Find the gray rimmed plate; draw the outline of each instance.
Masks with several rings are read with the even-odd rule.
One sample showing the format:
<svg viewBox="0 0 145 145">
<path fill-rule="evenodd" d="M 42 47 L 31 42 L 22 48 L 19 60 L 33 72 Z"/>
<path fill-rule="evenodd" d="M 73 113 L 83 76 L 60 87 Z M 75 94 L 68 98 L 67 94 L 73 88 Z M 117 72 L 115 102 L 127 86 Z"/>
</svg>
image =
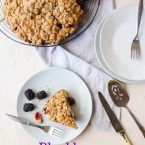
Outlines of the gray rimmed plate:
<svg viewBox="0 0 145 145">
<path fill-rule="evenodd" d="M 47 116 L 42 114 L 43 116 L 44 123 L 41 125 L 50 125 L 59 128 L 64 131 L 64 135 L 62 139 L 58 140 L 45 133 L 41 130 L 40 129 L 24 125 L 22 125 L 24 129 L 28 134 L 34 138 L 39 141 L 47 142 L 51 142 L 53 144 L 62 144 L 72 140 L 77 137 L 84 131 L 88 124 L 90 120 L 92 112 L 92 100 L 91 95 L 88 88 L 81 78 L 79 77 L 74 73 L 65 69 L 59 68 L 50 68 L 48 69 L 40 72 L 34 75 L 29 79 L 26 81 L 22 87 L 18 96 L 17 103 L 17 112 L 18 116 L 22 117 L 32 122 L 37 123 L 34 117 L 35 112 L 41 112 L 44 104 L 50 97 L 58 91 L 62 89 L 66 89 L 75 100 L 76 102 L 74 106 L 72 107 L 73 111 L 74 112 L 77 119 L 76 122 L 78 126 L 77 130 L 67 127 L 64 126 L 58 123 L 52 122 L 47 119 Z M 32 88 L 35 93 L 41 90 L 45 90 L 49 94 L 47 98 L 43 100 L 39 101 L 39 100 L 35 98 L 35 99 L 31 101 L 36 107 L 36 109 L 35 110 L 31 112 L 27 112 L 27 113 L 23 111 L 23 105 L 28 102 L 29 102 L 26 98 L 24 94 L 24 93 L 28 88 Z M 49 88 L 49 93 L 48 91 Z"/>
</svg>

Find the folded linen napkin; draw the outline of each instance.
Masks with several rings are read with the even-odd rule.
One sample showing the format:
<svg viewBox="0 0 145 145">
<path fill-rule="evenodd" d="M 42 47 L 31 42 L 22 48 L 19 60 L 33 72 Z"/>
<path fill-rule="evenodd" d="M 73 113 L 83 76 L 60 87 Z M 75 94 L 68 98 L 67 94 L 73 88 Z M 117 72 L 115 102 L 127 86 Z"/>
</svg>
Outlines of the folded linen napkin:
<svg viewBox="0 0 145 145">
<path fill-rule="evenodd" d="M 114 105 L 108 93 L 107 85 L 109 80 L 111 79 L 110 77 L 98 69 L 99 66 L 97 60 L 95 56 L 94 43 L 94 39 L 95 33 L 97 26 L 101 19 L 113 9 L 113 4 L 111 0 L 102 0 L 98 14 L 90 27 L 80 36 L 76 39 L 72 41 L 61 46 L 46 48 L 36 48 L 37 51 L 40 57 L 43 61 L 46 66 L 51 67 L 60 67 L 68 69 L 74 72 L 80 76 L 85 82 L 88 86 L 91 92 L 94 106 L 93 111 L 91 122 L 94 128 L 101 130 L 114 130 L 111 125 L 109 119 L 106 114 L 99 99 L 98 95 L 98 91 L 100 91 L 103 93 L 111 107 L 114 111 L 119 119 L 120 117 L 120 109 L 114 106 Z"/>
</svg>

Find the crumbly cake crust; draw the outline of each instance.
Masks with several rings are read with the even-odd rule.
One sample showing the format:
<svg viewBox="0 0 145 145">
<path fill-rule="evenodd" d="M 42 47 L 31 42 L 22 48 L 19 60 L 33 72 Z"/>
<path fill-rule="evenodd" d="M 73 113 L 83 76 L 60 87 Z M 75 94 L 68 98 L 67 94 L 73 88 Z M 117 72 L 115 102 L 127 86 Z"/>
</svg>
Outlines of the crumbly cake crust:
<svg viewBox="0 0 145 145">
<path fill-rule="evenodd" d="M 16 34 L 19 38 L 25 41 L 36 45 L 47 44 L 56 44 L 61 41 L 63 40 L 75 31 L 80 22 L 81 16 L 83 15 L 83 11 L 79 5 L 77 4 L 76 0 L 5 0 L 3 10 L 6 20 L 10 26 L 10 27 Z"/>
<path fill-rule="evenodd" d="M 49 100 L 48 100 L 44 106 L 43 111 L 46 115 L 47 114 L 49 120 L 52 120 L 50 121 L 61 123 L 66 126 L 71 127 L 75 129 L 77 129 L 78 128 L 75 122 L 74 116 L 72 111 L 69 105 L 69 103 L 67 99 L 68 98 L 68 94 L 67 91 L 63 90 L 62 90 L 58 92 Z"/>
</svg>

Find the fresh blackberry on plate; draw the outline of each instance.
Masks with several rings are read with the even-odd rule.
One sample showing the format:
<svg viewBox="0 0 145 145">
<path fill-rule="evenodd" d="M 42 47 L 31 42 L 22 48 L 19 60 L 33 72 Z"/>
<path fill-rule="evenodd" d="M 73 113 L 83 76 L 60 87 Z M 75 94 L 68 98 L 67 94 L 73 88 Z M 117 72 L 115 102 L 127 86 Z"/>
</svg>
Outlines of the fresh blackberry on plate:
<svg viewBox="0 0 145 145">
<path fill-rule="evenodd" d="M 36 108 L 35 107 L 32 103 L 25 103 L 23 107 L 24 112 L 27 112 L 32 111 Z"/>
<path fill-rule="evenodd" d="M 35 93 L 31 90 L 33 89 L 27 89 L 24 94 L 25 94 L 26 98 L 30 101 L 35 98 Z"/>
<path fill-rule="evenodd" d="M 75 101 L 73 97 L 68 97 L 67 99 L 68 101 L 71 106 L 75 104 Z"/>
<path fill-rule="evenodd" d="M 39 92 L 36 94 L 37 99 L 41 100 L 47 97 L 47 94 L 44 90 Z"/>
</svg>

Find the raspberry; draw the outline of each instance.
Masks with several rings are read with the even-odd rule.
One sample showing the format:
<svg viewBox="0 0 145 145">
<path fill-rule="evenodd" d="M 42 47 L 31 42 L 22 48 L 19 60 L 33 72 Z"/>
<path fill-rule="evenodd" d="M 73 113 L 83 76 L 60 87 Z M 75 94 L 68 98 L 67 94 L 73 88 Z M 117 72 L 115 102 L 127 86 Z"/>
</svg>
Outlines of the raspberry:
<svg viewBox="0 0 145 145">
<path fill-rule="evenodd" d="M 25 103 L 23 107 L 24 112 L 26 112 L 33 111 L 35 107 L 32 103 Z"/>
<path fill-rule="evenodd" d="M 47 94 L 44 90 L 39 92 L 36 94 L 37 99 L 41 100 L 47 97 Z"/>
<path fill-rule="evenodd" d="M 33 89 L 27 89 L 24 94 L 25 94 L 26 98 L 30 101 L 35 98 L 35 93 L 31 90 Z"/>
<path fill-rule="evenodd" d="M 41 113 L 37 112 L 35 114 L 35 118 L 38 123 L 42 123 L 43 121 Z"/>
</svg>

